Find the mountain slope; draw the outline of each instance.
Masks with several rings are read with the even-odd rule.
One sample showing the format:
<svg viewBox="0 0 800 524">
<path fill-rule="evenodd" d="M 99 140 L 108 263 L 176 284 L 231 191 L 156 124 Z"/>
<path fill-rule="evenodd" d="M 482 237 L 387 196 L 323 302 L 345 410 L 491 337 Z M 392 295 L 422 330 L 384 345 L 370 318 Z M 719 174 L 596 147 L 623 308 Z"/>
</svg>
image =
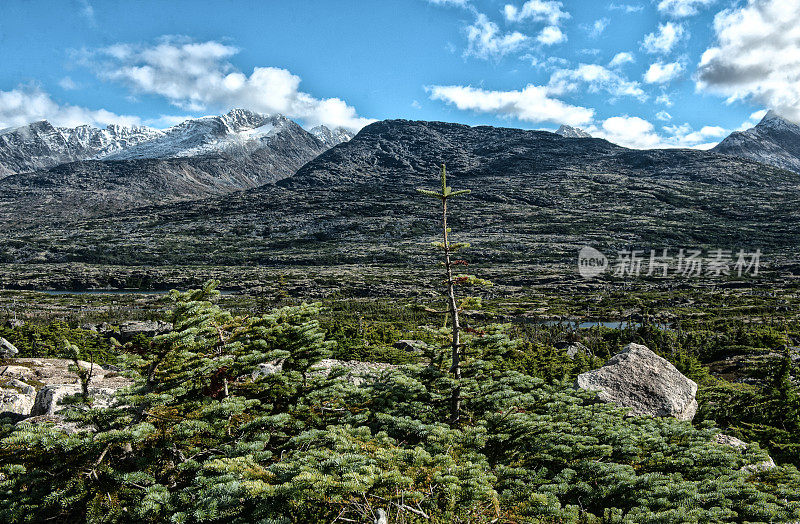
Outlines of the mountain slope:
<svg viewBox="0 0 800 524">
<path fill-rule="evenodd" d="M 785 119 L 774 112 L 770 110 L 755 127 L 741 132 L 734 132 L 712 149 L 713 152 L 746 158 L 781 168 L 800 173 L 800 126 Z"/>
<path fill-rule="evenodd" d="M 392 120 L 369 124 L 350 141 L 330 149 L 306 164 L 293 176 L 278 183 L 212 198 L 132 209 L 108 215 L 45 223 L 0 205 L 0 258 L 9 261 L 88 261 L 119 264 L 324 265 L 377 263 L 422 264 L 432 255 L 426 245 L 439 237 L 437 203 L 418 195 L 416 187 L 436 187 L 440 163 L 446 162 L 453 188 L 474 190 L 472 194 L 453 203 L 451 223 L 456 238 L 474 245 L 466 255 L 471 262 L 527 264 L 570 261 L 580 245 L 591 245 L 610 253 L 629 247 L 645 250 L 669 247 L 737 249 L 759 247 L 773 259 L 794 256 L 800 245 L 800 225 L 794 217 L 800 210 L 800 176 L 745 159 L 694 150 L 629 150 L 600 139 L 571 139 L 547 132 L 416 121 Z"/>
</svg>

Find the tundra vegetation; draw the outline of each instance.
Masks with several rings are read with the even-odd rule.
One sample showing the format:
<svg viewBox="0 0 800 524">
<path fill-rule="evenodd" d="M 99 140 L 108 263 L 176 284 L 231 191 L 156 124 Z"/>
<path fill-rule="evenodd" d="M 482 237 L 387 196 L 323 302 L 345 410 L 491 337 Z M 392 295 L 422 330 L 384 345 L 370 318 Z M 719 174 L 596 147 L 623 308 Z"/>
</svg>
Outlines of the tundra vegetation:
<svg viewBox="0 0 800 524">
<path fill-rule="evenodd" d="M 107 405 L 91 398 L 91 373 L 82 373 L 81 392 L 52 420 L 0 417 L 0 522 L 371 522 L 384 512 L 390 522 L 786 522 L 800 519 L 800 401 L 797 345 L 800 335 L 797 288 L 683 286 L 679 288 L 612 283 L 569 293 L 544 286 L 534 293 L 502 286 L 474 290 L 475 297 L 457 300 L 453 284 L 480 280 L 453 274 L 452 245 L 448 236 L 439 247 L 445 256 L 444 306 L 421 282 L 422 294 L 365 298 L 356 291 L 306 304 L 291 278 L 277 277 L 268 291 L 246 295 L 221 295 L 214 280 L 197 289 L 157 297 L 17 295 L 42 302 L 24 324 L 0 328 L 0 335 L 16 345 L 22 357 L 61 357 L 113 367 L 134 380 Z M 577 374 L 601 366 L 630 341 L 646 345 L 698 384 L 700 409 L 693 421 L 627 415 L 626 410 L 573 387 Z M 132 318 L 165 319 L 173 326 L 166 333 L 122 339 L 110 326 Z M 333 359 L 390 363 L 356 381 Z M 720 432 L 743 439 L 746 448 L 719 443 Z M 582 327 L 563 318 L 616 320 Z M 563 345 L 580 342 L 588 351 L 569 355 Z M 442 169 L 442 204 L 451 195 Z M 414 341 L 411 352 L 400 340 Z"/>
</svg>

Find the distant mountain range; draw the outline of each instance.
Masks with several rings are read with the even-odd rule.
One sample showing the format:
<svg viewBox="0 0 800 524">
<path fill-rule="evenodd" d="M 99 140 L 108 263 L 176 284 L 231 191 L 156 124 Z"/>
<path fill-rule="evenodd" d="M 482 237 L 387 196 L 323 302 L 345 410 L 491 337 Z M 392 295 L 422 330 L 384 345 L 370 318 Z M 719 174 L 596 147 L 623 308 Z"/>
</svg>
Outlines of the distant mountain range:
<svg viewBox="0 0 800 524">
<path fill-rule="evenodd" d="M 39 122 L 0 133 L 0 167 L 7 175 L 0 179 L 0 194 L 6 202 L 46 216 L 60 217 L 64 213 L 75 216 L 87 216 L 107 213 L 125 207 L 208 197 L 270 184 L 290 176 L 306 163 L 329 148 L 352 138 L 352 134 L 342 129 L 331 130 L 321 126 L 308 131 L 283 115 L 264 115 L 236 108 L 224 115 L 191 119 L 163 131 L 142 127 L 129 128 L 110 126 L 105 130 L 86 126 L 71 129 L 54 127 L 47 122 Z"/>
<path fill-rule="evenodd" d="M 295 264 L 397 262 L 421 255 L 420 244 L 436 238 L 436 219 L 429 202 L 420 200 L 415 188 L 435 186 L 440 163 L 447 163 L 453 187 L 472 189 L 474 194 L 458 203 L 452 219 L 453 229 L 476 246 L 473 254 L 482 260 L 513 261 L 558 253 L 569 257 L 575 247 L 585 244 L 609 248 L 707 245 L 720 248 L 749 247 L 773 248 L 786 257 L 800 249 L 800 186 L 797 174 L 747 157 L 749 149 L 730 147 L 723 152 L 680 149 L 637 150 L 624 148 L 565 125 L 557 133 L 437 122 L 386 120 L 367 125 L 352 139 L 345 131 L 316 128 L 308 132 L 289 119 L 236 110 L 224 115 L 191 120 L 164 131 L 141 129 L 103 131 L 126 139 L 115 142 L 103 133 L 82 141 L 51 126 L 30 125 L 40 132 L 26 144 L 59 144 L 65 155 L 91 154 L 102 159 L 82 160 L 0 178 L 0 262 L 95 262 L 119 264 Z M 795 128 L 772 114 L 746 135 L 752 148 L 768 139 L 788 155 Z M 42 162 L 55 156 L 32 147 L 30 157 Z"/>
<path fill-rule="evenodd" d="M 746 159 L 696 150 L 630 150 L 596 138 L 567 138 L 550 132 L 420 121 L 386 120 L 366 126 L 351 140 L 324 151 L 284 180 L 243 191 L 211 194 L 208 198 L 142 202 L 124 200 L 131 186 L 111 185 L 109 181 L 136 179 L 136 173 L 108 173 L 93 179 L 95 168 L 84 162 L 86 174 L 77 174 L 71 164 L 54 169 L 34 186 L 0 187 L 0 260 L 22 262 L 83 262 L 144 265 L 212 264 L 223 265 L 320 265 L 379 263 L 420 264 L 431 255 L 424 246 L 438 237 L 436 204 L 417 195 L 417 187 L 435 188 L 439 166 L 446 162 L 453 188 L 474 190 L 470 196 L 453 203 L 451 223 L 457 238 L 474 244 L 468 255 L 472 262 L 506 263 L 553 259 L 569 260 L 584 243 L 613 253 L 620 249 L 706 246 L 725 249 L 760 247 L 773 256 L 791 256 L 800 245 L 800 189 L 796 174 Z M 185 163 L 158 176 L 145 178 L 132 192 L 152 192 L 152 184 L 177 184 L 172 175 L 202 158 L 119 162 Z M 103 161 L 104 170 L 117 163 Z M 69 179 L 60 172 L 69 167 Z M 187 175 L 181 184 L 195 181 Z"/>
<path fill-rule="evenodd" d="M 162 131 L 145 127 L 134 127 L 130 128 L 111 124 L 105 130 L 86 125 L 73 128 L 56 128 L 47 121 L 39 121 L 20 127 L 0 130 L 0 177 L 53 167 L 65 163 L 105 157 L 116 152 L 132 147 L 140 143 L 159 138 L 163 135 Z"/>
<path fill-rule="evenodd" d="M 244 157 L 257 154 L 264 149 L 275 148 L 273 143 L 283 141 L 285 146 L 287 135 L 298 143 L 297 149 L 309 149 L 309 155 L 303 155 L 306 161 L 325 149 L 352 138 L 352 134 L 340 128 L 333 131 L 321 125 L 307 132 L 294 122 L 281 115 L 264 115 L 241 109 L 235 109 L 223 115 L 190 119 L 163 131 L 146 127 L 126 127 L 110 124 L 105 130 L 86 125 L 73 128 L 54 127 L 46 120 L 11 129 L 0 130 L 0 177 L 50 168 L 70 162 L 180 158 Z M 298 166 L 288 172 L 273 172 L 275 179 L 291 175 Z M 277 165 L 281 163 L 277 158 L 273 163 Z"/>
<path fill-rule="evenodd" d="M 745 131 L 732 133 L 710 151 L 718 153 L 747 158 L 770 165 L 800 173 L 800 127 L 770 110 L 756 126 Z"/>
</svg>

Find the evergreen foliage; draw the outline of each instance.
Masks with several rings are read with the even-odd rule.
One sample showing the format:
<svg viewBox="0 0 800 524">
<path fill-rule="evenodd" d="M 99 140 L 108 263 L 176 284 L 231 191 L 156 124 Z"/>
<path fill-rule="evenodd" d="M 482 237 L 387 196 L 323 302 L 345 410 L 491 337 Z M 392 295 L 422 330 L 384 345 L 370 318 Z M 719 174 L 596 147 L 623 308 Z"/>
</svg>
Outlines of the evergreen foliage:
<svg viewBox="0 0 800 524">
<path fill-rule="evenodd" d="M 492 325 L 464 334 L 459 426 L 451 426 L 452 361 L 443 353 L 429 363 L 387 369 L 358 386 L 344 379 L 339 369 L 326 376 L 313 368 L 333 350 L 318 322 L 325 313 L 317 303 L 281 308 L 260 316 L 235 315 L 214 304 L 215 286 L 173 295 L 172 332 L 122 348 L 136 384 L 120 393 L 110 409 L 71 405 L 69 419 L 97 430 L 69 433 L 53 424 L 3 421 L 0 429 L 0 522 L 292 522 L 371 521 L 383 509 L 391 522 L 777 522 L 800 519 L 800 473 L 791 464 L 763 471 L 743 467 L 764 461 L 767 455 L 754 443 L 744 451 L 713 443 L 717 430 L 711 422 L 696 426 L 671 419 L 635 417 L 553 377 L 549 382 L 531 375 L 526 365 L 509 365 L 509 357 L 531 350 L 507 325 Z M 259 363 L 283 360 L 282 370 L 270 375 L 254 375 Z"/>
</svg>

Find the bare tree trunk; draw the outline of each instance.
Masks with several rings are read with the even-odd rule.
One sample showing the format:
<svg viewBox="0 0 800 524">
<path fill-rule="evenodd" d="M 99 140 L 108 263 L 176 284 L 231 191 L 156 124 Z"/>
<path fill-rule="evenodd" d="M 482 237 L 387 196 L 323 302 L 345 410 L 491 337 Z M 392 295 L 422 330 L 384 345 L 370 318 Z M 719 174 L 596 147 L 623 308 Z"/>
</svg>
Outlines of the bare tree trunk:
<svg viewBox="0 0 800 524">
<path fill-rule="evenodd" d="M 457 383 L 453 390 L 451 398 L 451 422 L 454 423 L 458 422 L 460 415 L 460 406 L 461 402 L 460 393 L 460 380 L 461 376 L 460 363 L 460 328 L 458 310 L 454 292 L 454 285 L 450 255 L 451 255 L 450 246 L 448 238 L 447 213 L 447 201 L 443 197 L 443 227 L 445 259 L 448 293 L 449 308 L 452 315 L 452 365 L 451 370 Z"/>
</svg>

